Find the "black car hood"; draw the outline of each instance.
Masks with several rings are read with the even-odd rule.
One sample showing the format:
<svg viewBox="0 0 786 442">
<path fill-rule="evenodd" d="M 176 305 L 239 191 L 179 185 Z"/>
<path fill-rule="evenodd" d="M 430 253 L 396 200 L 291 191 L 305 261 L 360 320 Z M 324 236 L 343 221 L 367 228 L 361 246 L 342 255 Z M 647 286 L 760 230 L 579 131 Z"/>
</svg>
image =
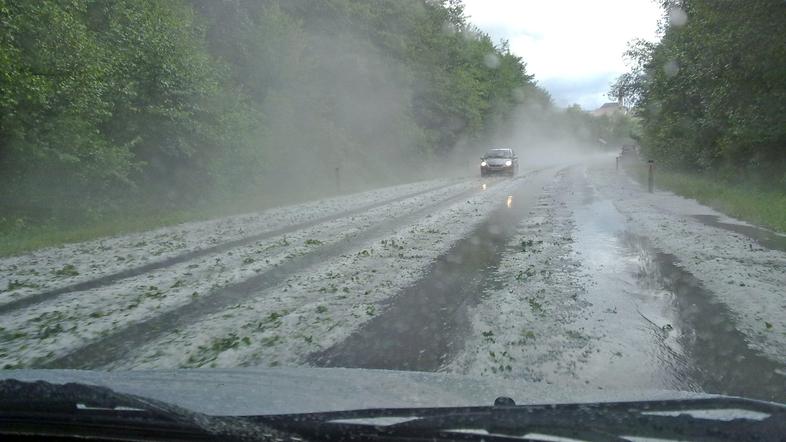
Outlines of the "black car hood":
<svg viewBox="0 0 786 442">
<path fill-rule="evenodd" d="M 615 391 L 591 389 L 580 390 L 541 383 L 522 382 L 488 377 L 470 377 L 449 374 L 357 369 L 325 368 L 246 368 L 242 369 L 193 369 L 111 372 L 72 370 L 5 370 L 0 373 L 0 379 L 15 379 L 23 381 L 43 380 L 52 383 L 65 383 L 72 382 L 104 386 L 121 393 L 128 393 L 173 404 L 194 411 L 212 415 L 248 415 L 300 413 L 375 408 L 484 406 L 491 405 L 498 396 L 511 396 L 518 404 L 629 401 L 697 398 L 712 397 L 701 393 L 670 391 Z"/>
</svg>

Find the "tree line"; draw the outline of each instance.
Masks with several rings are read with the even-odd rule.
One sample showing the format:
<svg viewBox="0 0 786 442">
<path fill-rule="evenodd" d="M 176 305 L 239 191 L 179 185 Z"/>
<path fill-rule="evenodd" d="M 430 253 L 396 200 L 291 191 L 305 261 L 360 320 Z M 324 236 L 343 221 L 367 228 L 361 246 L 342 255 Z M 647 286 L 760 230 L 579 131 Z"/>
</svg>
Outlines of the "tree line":
<svg viewBox="0 0 786 442">
<path fill-rule="evenodd" d="M 641 123 L 640 143 L 646 155 L 669 167 L 688 171 L 708 173 L 724 180 L 752 182 L 786 190 L 786 3 L 779 0 L 736 1 L 695 0 L 662 0 L 665 15 L 661 27 L 662 38 L 659 42 L 633 41 L 626 54 L 632 62 L 632 69 L 617 80 L 609 95 L 613 97 L 623 96 L 634 107 Z"/>
</svg>

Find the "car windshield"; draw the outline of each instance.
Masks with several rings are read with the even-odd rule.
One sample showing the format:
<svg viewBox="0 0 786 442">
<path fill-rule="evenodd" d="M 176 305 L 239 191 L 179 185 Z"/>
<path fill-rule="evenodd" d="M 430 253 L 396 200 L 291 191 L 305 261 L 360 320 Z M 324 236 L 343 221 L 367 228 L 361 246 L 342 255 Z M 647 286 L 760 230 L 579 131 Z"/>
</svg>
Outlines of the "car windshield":
<svg viewBox="0 0 786 442">
<path fill-rule="evenodd" d="M 486 158 L 512 158 L 512 155 L 513 156 L 511 151 L 507 149 L 493 149 L 488 151 L 487 151 L 484 156 Z"/>
<path fill-rule="evenodd" d="M 95 383 L 175 401 L 198 397 L 211 414 L 244 402 L 249 412 L 282 413 L 378 407 L 491 405 L 501 395 L 522 403 L 694 397 L 714 394 L 786 403 L 786 2 L 701 0 L 224 0 L 0 0 L 0 364 L 2 377 Z"/>
</svg>

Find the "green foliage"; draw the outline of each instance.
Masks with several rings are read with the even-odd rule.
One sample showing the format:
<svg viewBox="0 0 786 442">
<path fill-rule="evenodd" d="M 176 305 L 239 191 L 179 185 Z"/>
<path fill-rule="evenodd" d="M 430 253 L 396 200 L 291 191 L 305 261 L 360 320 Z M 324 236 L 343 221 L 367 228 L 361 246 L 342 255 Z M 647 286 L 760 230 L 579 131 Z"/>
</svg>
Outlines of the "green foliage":
<svg viewBox="0 0 786 442">
<path fill-rule="evenodd" d="M 786 187 L 786 94 L 786 3 L 776 0 L 749 2 L 722 2 L 707 0 L 684 0 L 680 2 L 664 1 L 667 12 L 678 6 L 688 15 L 686 23 L 665 21 L 663 39 L 657 44 L 637 42 L 631 46 L 627 56 L 634 62 L 633 70 L 620 78 L 610 94 L 622 94 L 635 104 L 642 121 L 642 146 L 647 154 L 666 166 L 691 171 L 709 171 L 727 181 L 755 181 L 763 188 Z"/>
</svg>

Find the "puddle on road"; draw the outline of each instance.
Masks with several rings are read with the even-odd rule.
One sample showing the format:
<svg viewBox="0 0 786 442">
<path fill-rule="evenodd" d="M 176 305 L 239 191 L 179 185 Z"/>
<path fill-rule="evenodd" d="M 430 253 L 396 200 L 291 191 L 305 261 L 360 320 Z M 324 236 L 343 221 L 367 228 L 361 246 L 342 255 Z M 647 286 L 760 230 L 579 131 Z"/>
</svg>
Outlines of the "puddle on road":
<svg viewBox="0 0 786 442">
<path fill-rule="evenodd" d="M 341 343 L 309 357 L 308 363 L 317 366 L 429 371 L 436 371 L 463 349 L 465 338 L 470 331 L 467 309 L 478 302 L 486 286 L 495 283 L 490 277 L 498 266 L 501 256 L 520 221 L 526 216 L 540 192 L 542 177 L 534 175 L 510 195 L 501 197 L 500 206 L 466 238 L 459 241 L 431 266 L 425 277 L 393 298 L 385 312 L 374 318 Z"/>
<path fill-rule="evenodd" d="M 743 334 L 737 330 L 732 316 L 727 307 L 717 302 L 695 277 L 681 268 L 673 256 L 656 251 L 645 238 L 633 235 L 626 231 L 624 218 L 609 201 L 593 201 L 577 212 L 576 247 L 584 261 L 587 274 L 591 276 L 586 299 L 593 303 L 581 323 L 585 332 L 598 337 L 598 352 L 589 355 L 581 375 L 595 385 L 612 388 L 659 388 L 702 391 L 781 401 L 786 400 L 786 375 L 786 363 L 777 363 L 749 347 Z"/>
<path fill-rule="evenodd" d="M 580 332 L 595 337 L 595 352 L 587 355 L 579 376 L 598 387 L 620 389 L 660 389 L 697 390 L 687 375 L 680 342 L 676 339 L 680 334 L 673 305 L 673 294 L 655 284 L 641 285 L 641 275 L 651 266 L 640 249 L 632 248 L 625 236 L 625 219 L 608 200 L 590 202 L 576 211 L 575 251 L 582 263 L 587 290 L 584 299 L 592 304 L 576 324 Z"/>
<path fill-rule="evenodd" d="M 712 296 L 695 277 L 678 266 L 675 256 L 662 253 L 654 253 L 661 281 L 674 295 L 674 307 L 679 312 L 678 319 L 681 328 L 684 332 L 681 340 L 685 349 L 685 354 L 691 362 L 689 375 L 708 392 L 786 402 L 786 361 L 779 363 L 770 359 L 749 347 L 744 334 L 737 330 L 732 315 L 726 306 L 713 300 Z"/>
<path fill-rule="evenodd" d="M 693 215 L 692 217 L 697 220 L 706 225 L 734 232 L 750 238 L 755 241 L 763 247 L 773 250 L 777 250 L 786 252 L 786 236 L 777 234 L 777 233 L 759 227 L 741 224 L 727 223 L 719 221 L 719 217 L 715 215 Z"/>
<path fill-rule="evenodd" d="M 715 300 L 692 275 L 680 268 L 672 256 L 657 252 L 646 239 L 629 233 L 624 218 L 609 201 L 597 199 L 597 193 L 587 186 L 577 195 L 583 204 L 575 209 L 575 250 L 582 263 L 587 292 L 583 298 L 591 303 L 576 322 L 567 326 L 569 330 L 593 337 L 592 351 L 579 356 L 581 363 L 565 384 L 577 378 L 599 388 L 642 390 L 664 389 L 720 393 L 780 401 L 786 401 L 786 375 L 786 364 L 775 362 L 749 347 L 727 308 Z M 317 366 L 436 371 L 462 349 L 469 329 L 467 309 L 479 302 L 482 293 L 502 284 L 492 276 L 516 226 L 530 208 L 543 203 L 536 200 L 538 187 L 530 181 L 509 199 L 505 197 L 498 209 L 467 238 L 456 243 L 452 249 L 433 264 L 427 276 L 392 299 L 385 313 L 373 319 L 343 342 L 311 356 L 308 362 Z"/>
</svg>

